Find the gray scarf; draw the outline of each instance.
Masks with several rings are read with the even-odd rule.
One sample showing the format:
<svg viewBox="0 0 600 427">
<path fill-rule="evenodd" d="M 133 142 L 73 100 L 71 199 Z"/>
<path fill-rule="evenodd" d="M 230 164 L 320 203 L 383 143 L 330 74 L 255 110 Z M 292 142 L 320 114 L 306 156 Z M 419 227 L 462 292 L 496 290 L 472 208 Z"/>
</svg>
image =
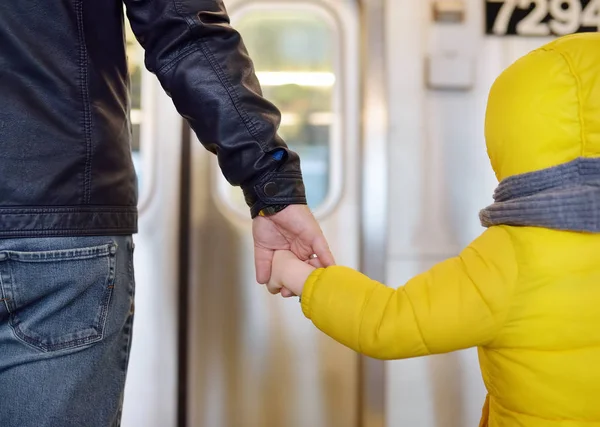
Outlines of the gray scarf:
<svg viewBox="0 0 600 427">
<path fill-rule="evenodd" d="M 494 203 L 480 212 L 480 219 L 483 226 L 488 227 L 496 225 L 532 226 L 571 231 L 600 233 L 600 158 L 578 158 L 568 163 L 538 171 L 510 177 L 502 181 L 494 192 Z"/>
</svg>

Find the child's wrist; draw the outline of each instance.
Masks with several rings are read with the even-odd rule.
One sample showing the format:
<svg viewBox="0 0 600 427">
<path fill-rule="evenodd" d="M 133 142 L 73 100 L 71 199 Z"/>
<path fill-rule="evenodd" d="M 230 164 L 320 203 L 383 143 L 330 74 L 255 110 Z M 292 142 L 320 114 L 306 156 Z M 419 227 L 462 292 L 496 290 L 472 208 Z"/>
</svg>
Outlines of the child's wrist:
<svg viewBox="0 0 600 427">
<path fill-rule="evenodd" d="M 294 268 L 290 268 L 286 270 L 286 276 L 283 281 L 284 286 L 297 295 L 300 296 L 303 290 L 304 285 L 312 273 L 316 269 L 310 265 L 303 262 L 298 262 Z"/>
</svg>

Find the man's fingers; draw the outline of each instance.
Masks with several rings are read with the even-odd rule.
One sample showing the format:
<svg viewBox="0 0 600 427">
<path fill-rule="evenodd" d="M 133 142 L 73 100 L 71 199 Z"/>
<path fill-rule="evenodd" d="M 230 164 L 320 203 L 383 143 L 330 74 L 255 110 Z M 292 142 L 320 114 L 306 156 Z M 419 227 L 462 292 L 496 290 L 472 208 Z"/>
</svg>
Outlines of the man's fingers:
<svg viewBox="0 0 600 427">
<path fill-rule="evenodd" d="M 314 240 L 313 247 L 314 252 L 317 256 L 321 267 L 326 267 L 335 265 L 335 260 L 330 250 L 327 242 L 323 235 Z"/>
<path fill-rule="evenodd" d="M 271 273 L 272 263 L 274 252 L 275 251 L 271 250 L 255 246 L 254 250 L 255 254 L 255 259 L 256 279 L 259 284 L 266 284 L 270 279 Z"/>
<path fill-rule="evenodd" d="M 323 268 L 324 266 L 320 261 L 318 257 L 316 258 L 312 258 L 307 261 L 308 264 L 315 268 Z"/>
</svg>

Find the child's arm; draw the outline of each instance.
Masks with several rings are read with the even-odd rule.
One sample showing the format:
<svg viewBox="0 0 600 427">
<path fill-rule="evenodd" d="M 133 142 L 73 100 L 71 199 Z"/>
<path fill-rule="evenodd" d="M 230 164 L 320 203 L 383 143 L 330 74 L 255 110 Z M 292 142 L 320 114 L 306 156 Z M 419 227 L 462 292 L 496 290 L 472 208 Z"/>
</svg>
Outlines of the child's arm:
<svg viewBox="0 0 600 427">
<path fill-rule="evenodd" d="M 452 351 L 491 343 L 506 318 L 517 273 L 514 251 L 508 232 L 501 227 L 493 227 L 485 232 L 458 256 L 441 263 L 397 289 L 386 287 L 349 268 L 335 267 L 315 270 L 307 280 L 302 293 L 302 308 L 305 315 L 321 330 L 344 345 L 369 356 L 382 359 L 398 359 Z"/>
</svg>

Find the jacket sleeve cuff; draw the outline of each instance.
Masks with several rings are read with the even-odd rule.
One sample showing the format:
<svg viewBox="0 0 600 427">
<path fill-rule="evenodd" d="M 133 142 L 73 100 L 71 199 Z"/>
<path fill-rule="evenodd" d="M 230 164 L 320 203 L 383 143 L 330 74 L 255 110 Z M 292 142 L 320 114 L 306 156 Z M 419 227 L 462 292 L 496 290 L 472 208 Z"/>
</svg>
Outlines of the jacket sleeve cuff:
<svg viewBox="0 0 600 427">
<path fill-rule="evenodd" d="M 307 204 L 305 189 L 301 173 L 297 172 L 275 172 L 266 175 L 256 183 L 243 187 L 244 194 L 246 202 L 250 208 L 252 218 L 257 217 L 261 210 L 268 206 L 277 205 Z"/>
<path fill-rule="evenodd" d="M 308 277 L 303 289 L 301 297 L 301 307 L 304 314 L 308 319 L 311 319 L 311 301 L 315 285 L 318 281 L 321 275 L 326 269 L 320 268 L 322 269 L 317 269 Z"/>
</svg>

